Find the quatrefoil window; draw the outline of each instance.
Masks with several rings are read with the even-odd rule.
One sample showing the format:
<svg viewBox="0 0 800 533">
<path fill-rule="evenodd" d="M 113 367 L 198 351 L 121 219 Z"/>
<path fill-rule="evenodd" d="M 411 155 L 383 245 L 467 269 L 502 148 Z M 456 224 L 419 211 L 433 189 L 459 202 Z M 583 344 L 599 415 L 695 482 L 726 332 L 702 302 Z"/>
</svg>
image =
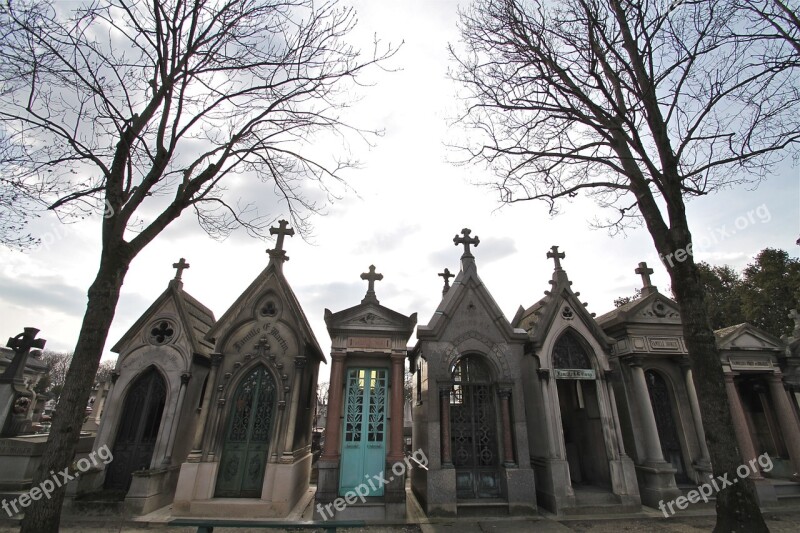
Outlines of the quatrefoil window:
<svg viewBox="0 0 800 533">
<path fill-rule="evenodd" d="M 167 343 L 174 335 L 175 331 L 173 326 L 169 321 L 163 320 L 154 324 L 150 332 L 150 342 L 158 345 Z"/>
<path fill-rule="evenodd" d="M 569 306 L 565 306 L 562 311 L 562 317 L 566 320 L 572 320 L 574 316 L 573 312 Z"/>
</svg>

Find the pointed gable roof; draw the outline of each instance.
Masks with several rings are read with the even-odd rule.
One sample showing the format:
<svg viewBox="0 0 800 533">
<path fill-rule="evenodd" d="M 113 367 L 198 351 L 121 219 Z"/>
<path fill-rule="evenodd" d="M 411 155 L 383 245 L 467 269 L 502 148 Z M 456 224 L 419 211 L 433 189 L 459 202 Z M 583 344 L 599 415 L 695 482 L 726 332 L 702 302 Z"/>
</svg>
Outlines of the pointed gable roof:
<svg viewBox="0 0 800 533">
<path fill-rule="evenodd" d="M 285 309 L 295 320 L 297 327 L 297 333 L 308 351 L 321 362 L 325 364 L 326 360 L 300 303 L 283 273 L 282 263 L 288 259 L 283 249 L 270 250 L 270 260 L 267 266 L 240 295 L 210 330 L 206 333 L 206 339 L 215 342 L 242 324 L 245 320 L 252 319 L 252 307 L 260 296 L 273 289 L 285 304 Z"/>
<path fill-rule="evenodd" d="M 173 301 L 184 330 L 194 353 L 208 357 L 213 350 L 213 345 L 205 337 L 214 324 L 215 319 L 212 311 L 196 299 L 183 290 L 183 284 L 178 276 L 170 281 L 167 288 L 148 308 L 111 349 L 115 353 L 120 353 L 126 343 L 138 334 L 155 316 L 168 300 Z"/>
<path fill-rule="evenodd" d="M 503 334 L 507 340 L 523 341 L 528 339 L 524 330 L 514 329 L 477 273 L 477 268 L 474 257 L 470 251 L 469 246 L 478 244 L 478 239 L 469 240 L 470 231 L 466 228 L 462 231 L 464 237 L 455 236 L 454 241 L 457 245 L 462 244 L 466 247 L 461 258 L 461 268 L 427 325 L 417 327 L 417 339 L 422 340 L 435 339 L 439 337 L 463 303 L 468 294 L 472 293 L 488 312 L 494 324 Z"/>
<path fill-rule="evenodd" d="M 581 293 L 572 291 L 571 287 L 572 283 L 561 266 L 559 259 L 563 259 L 565 254 L 558 252 L 558 246 L 553 246 L 547 256 L 555 260 L 555 266 L 552 278 L 549 282 L 552 286 L 551 291 L 545 291 L 545 296 L 527 309 L 520 306 L 512 322 L 513 326 L 525 330 L 534 346 L 541 346 L 545 339 L 557 315 L 566 303 L 574 313 L 574 318 L 581 321 L 597 340 L 603 348 L 608 349 L 615 341 L 606 335 L 594 318 L 586 309 L 585 304 L 578 299 Z"/>
</svg>

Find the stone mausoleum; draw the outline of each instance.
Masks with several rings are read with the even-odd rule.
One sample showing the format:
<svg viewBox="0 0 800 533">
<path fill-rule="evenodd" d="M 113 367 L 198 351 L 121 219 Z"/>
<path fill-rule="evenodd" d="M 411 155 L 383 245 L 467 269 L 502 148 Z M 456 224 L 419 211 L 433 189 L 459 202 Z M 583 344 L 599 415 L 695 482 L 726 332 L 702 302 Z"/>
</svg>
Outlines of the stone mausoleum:
<svg viewBox="0 0 800 533">
<path fill-rule="evenodd" d="M 181 258 L 166 289 L 113 347 L 120 355 L 104 405 L 94 449 L 109 446 L 115 460 L 82 476 L 74 506 L 115 495 L 124 511 L 140 515 L 169 504 L 176 516 L 277 518 L 306 515 L 321 519 L 404 520 L 412 497 L 430 517 L 529 515 L 545 510 L 562 515 L 629 512 L 683 495 L 709 476 L 711 464 L 677 304 L 651 284 L 652 269 L 642 262 L 634 272 L 642 277 L 641 295 L 597 318 L 581 300 L 565 269 L 566 255 L 555 246 L 545 254 L 554 267 L 545 296 L 519 308 L 510 321 L 478 274 L 480 239 L 466 228 L 452 240 L 460 250 L 460 269 L 454 275 L 446 268 L 436 310 L 426 323 L 418 325 L 416 313 L 404 314 L 379 303 L 375 283 L 388 283 L 373 265 L 360 277 L 368 283 L 365 296 L 356 306 L 344 301 L 337 311 L 324 310 L 331 355 L 330 388 L 324 419 L 324 444 L 317 465 L 317 487 L 311 486 L 312 434 L 319 369 L 327 360 L 284 273 L 284 237 L 294 234 L 285 221 L 270 230 L 278 238 L 265 269 L 219 318 L 183 289 L 182 272 L 190 266 Z M 800 497 L 800 314 L 793 313 L 797 325 L 791 337 L 779 339 L 746 323 L 716 331 L 732 416 L 744 462 L 768 453 L 775 468 L 753 474 L 761 504 L 767 508 Z M 7 461 L 18 445 L 0 440 L 0 462 Z M 409 404 L 413 421 L 409 445 L 403 430 Z M 426 465 L 408 461 L 411 450 L 425 455 Z M 365 492 L 355 503 L 341 504 L 349 494 Z"/>
</svg>

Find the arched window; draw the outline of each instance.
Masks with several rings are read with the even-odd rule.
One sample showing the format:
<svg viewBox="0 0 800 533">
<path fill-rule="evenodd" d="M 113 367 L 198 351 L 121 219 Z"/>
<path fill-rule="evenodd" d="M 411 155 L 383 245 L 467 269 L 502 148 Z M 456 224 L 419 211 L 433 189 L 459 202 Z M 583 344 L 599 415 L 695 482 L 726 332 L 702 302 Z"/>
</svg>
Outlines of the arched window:
<svg viewBox="0 0 800 533">
<path fill-rule="evenodd" d="M 556 342 L 553 351 L 552 364 L 553 368 L 570 369 L 592 369 L 589 357 L 583 345 L 579 340 L 577 335 L 570 331 L 566 331 Z"/>
<path fill-rule="evenodd" d="M 488 384 L 492 380 L 488 369 L 483 361 L 482 362 L 478 356 L 468 355 L 459 360 L 454 367 L 452 374 L 454 385 L 451 395 L 451 404 L 459 404 L 463 403 L 463 385 L 469 383 L 473 384 L 477 383 Z"/>
</svg>

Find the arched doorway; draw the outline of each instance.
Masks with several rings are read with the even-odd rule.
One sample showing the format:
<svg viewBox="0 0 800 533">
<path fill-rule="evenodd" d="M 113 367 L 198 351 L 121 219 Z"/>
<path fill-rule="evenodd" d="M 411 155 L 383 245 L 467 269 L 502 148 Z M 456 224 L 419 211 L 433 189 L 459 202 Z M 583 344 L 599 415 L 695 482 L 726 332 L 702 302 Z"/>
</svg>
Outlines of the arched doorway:
<svg viewBox="0 0 800 533">
<path fill-rule="evenodd" d="M 241 381 L 234 395 L 228 419 L 216 486 L 216 497 L 232 497 L 257 498 L 261 496 L 263 480 L 267 461 L 269 444 L 275 414 L 276 396 L 276 388 L 275 381 L 270 372 L 263 366 L 257 366 Z"/>
<path fill-rule="evenodd" d="M 595 374 L 586 349 L 575 333 L 567 331 L 556 342 L 553 349 L 553 366 L 555 373 L 561 417 L 561 424 L 572 485 L 592 485 L 606 488 L 611 486 L 610 474 L 604 436 Z"/>
<path fill-rule="evenodd" d="M 152 365 L 133 382 L 125 399 L 112 452 L 113 460 L 109 463 L 104 483 L 104 489 L 127 492 L 131 484 L 132 472 L 149 468 L 159 432 L 166 396 L 166 384 L 158 371 Z"/>
<path fill-rule="evenodd" d="M 490 372 L 479 356 L 469 355 L 460 359 L 453 368 L 452 376 L 454 384 L 450 398 L 451 426 L 451 444 L 453 464 L 456 470 L 456 480 L 457 498 L 462 499 L 495 498 L 500 496 L 496 414 L 493 399 Z"/>
<path fill-rule="evenodd" d="M 677 483 L 688 483 L 692 482 L 687 476 L 673 412 L 671 398 L 666 380 L 659 372 L 649 369 L 644 372 L 658 433 L 663 455 L 666 461 L 670 463 L 676 471 L 675 478 Z"/>
</svg>

